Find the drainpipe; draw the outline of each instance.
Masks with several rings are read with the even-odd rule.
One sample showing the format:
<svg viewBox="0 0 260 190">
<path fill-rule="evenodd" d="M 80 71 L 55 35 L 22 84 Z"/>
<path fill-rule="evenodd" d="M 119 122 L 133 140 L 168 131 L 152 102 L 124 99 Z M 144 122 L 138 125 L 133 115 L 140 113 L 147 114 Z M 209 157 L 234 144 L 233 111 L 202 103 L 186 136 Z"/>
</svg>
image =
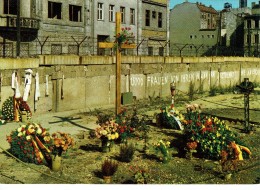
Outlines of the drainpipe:
<svg viewBox="0 0 260 190">
<path fill-rule="evenodd" d="M 18 0 L 17 3 L 17 17 L 16 21 L 17 35 L 16 50 L 16 57 L 19 57 L 20 55 L 20 50 L 21 34 L 20 19 L 20 1 Z"/>
</svg>

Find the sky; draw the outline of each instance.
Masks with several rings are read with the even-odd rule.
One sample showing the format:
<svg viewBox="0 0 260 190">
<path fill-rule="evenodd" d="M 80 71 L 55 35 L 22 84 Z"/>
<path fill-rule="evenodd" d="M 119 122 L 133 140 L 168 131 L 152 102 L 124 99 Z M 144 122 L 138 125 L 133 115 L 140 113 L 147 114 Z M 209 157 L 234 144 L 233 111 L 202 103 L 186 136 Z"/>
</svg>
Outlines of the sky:
<svg viewBox="0 0 260 190">
<path fill-rule="evenodd" d="M 227 2 L 232 4 L 232 8 L 239 8 L 239 0 L 189 0 L 187 1 L 193 3 L 200 2 L 207 6 L 212 5 L 213 8 L 217 10 L 222 10 L 224 7 L 224 3 L 226 3 Z M 176 4 L 180 4 L 186 1 L 184 0 L 170 0 L 170 9 L 172 9 Z M 256 2 L 258 5 L 259 0 L 247 0 L 247 6 L 250 7 L 252 2 Z"/>
</svg>

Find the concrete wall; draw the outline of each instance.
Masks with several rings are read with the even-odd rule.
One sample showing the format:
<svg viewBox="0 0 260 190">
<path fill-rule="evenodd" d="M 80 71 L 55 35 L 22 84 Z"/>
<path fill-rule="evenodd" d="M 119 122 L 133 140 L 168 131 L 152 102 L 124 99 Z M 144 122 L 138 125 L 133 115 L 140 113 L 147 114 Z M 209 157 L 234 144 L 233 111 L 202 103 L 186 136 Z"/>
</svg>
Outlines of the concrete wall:
<svg viewBox="0 0 260 190">
<path fill-rule="evenodd" d="M 33 71 L 33 76 L 38 72 L 40 77 L 40 90 L 41 96 L 39 100 L 36 104 L 37 107 L 36 112 L 81 110 L 108 105 L 113 105 L 115 102 L 115 57 L 103 56 L 90 56 L 86 57 L 74 56 L 40 56 L 39 58 L 23 59 L 0 59 L 1 89 L 1 99 L 0 106 L 10 96 L 14 96 L 14 92 L 11 88 L 11 75 L 14 70 L 18 71 L 20 83 L 20 90 L 23 95 L 24 86 L 24 70 L 30 67 Z M 207 91 L 212 87 L 229 87 L 241 83 L 246 76 L 253 82 L 260 83 L 260 77 L 259 58 L 239 57 L 161 57 L 157 56 L 153 57 L 145 56 L 122 56 L 122 63 L 121 92 L 132 92 L 137 99 L 142 99 L 150 97 L 165 97 L 170 96 L 169 87 L 172 81 L 176 81 L 177 89 L 187 94 L 192 84 L 196 90 L 201 89 Z M 33 77 L 31 91 L 28 101 L 28 103 L 33 111 L 35 105 L 34 100 L 35 82 L 35 78 Z M 48 76 L 49 96 L 46 95 L 46 74 Z"/>
</svg>

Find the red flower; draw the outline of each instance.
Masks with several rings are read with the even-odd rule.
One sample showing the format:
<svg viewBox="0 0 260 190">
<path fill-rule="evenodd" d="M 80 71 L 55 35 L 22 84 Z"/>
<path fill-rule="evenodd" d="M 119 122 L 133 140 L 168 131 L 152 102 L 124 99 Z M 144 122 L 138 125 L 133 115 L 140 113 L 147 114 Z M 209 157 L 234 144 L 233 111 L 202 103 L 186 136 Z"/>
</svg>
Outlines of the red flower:
<svg viewBox="0 0 260 190">
<path fill-rule="evenodd" d="M 196 123 L 197 126 L 201 126 L 201 123 L 200 122 L 196 122 Z"/>
</svg>

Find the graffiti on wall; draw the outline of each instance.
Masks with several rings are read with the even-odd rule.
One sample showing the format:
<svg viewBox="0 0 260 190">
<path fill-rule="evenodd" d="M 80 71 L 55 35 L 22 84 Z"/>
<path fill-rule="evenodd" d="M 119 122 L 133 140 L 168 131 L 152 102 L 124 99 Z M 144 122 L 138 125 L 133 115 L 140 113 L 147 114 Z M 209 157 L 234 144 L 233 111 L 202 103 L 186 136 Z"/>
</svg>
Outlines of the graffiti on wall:
<svg viewBox="0 0 260 190">
<path fill-rule="evenodd" d="M 136 87 L 141 87 L 147 84 L 147 87 L 157 86 L 164 85 L 169 85 L 173 80 L 177 83 L 188 83 L 201 80 L 209 79 L 209 77 L 219 79 L 217 78 L 219 75 L 220 79 L 234 79 L 239 76 L 239 71 L 227 71 L 223 72 L 223 71 L 219 73 L 218 71 L 197 71 L 199 72 L 181 73 L 183 74 L 172 75 L 170 74 L 161 76 L 151 75 L 147 75 L 146 80 L 145 82 L 145 76 L 131 76 L 130 78 L 130 82 L 131 86 Z M 249 77 L 254 75 L 256 76 L 260 74 L 260 69 L 252 69 L 248 68 L 250 69 L 242 69 L 241 71 L 241 75 L 243 76 L 247 76 Z"/>
</svg>

